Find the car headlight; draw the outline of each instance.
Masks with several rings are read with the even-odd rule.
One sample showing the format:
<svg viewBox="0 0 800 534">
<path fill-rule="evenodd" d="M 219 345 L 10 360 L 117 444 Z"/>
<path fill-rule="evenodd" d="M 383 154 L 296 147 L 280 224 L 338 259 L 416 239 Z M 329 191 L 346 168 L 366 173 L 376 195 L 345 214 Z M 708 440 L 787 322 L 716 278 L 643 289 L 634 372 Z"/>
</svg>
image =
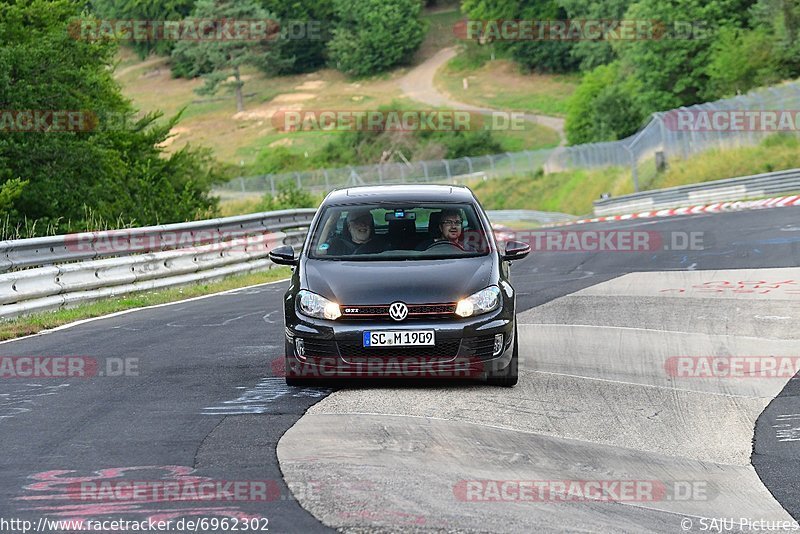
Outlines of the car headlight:
<svg viewBox="0 0 800 534">
<path fill-rule="evenodd" d="M 339 305 L 315 293 L 305 290 L 301 290 L 298 294 L 297 299 L 299 311 L 303 314 L 310 317 L 334 320 L 341 316 Z"/>
<path fill-rule="evenodd" d="M 465 299 L 459 300 L 455 313 L 462 317 L 468 317 L 485 313 L 492 311 L 498 308 L 500 304 L 500 289 L 496 286 L 490 286 L 476 293 Z"/>
</svg>

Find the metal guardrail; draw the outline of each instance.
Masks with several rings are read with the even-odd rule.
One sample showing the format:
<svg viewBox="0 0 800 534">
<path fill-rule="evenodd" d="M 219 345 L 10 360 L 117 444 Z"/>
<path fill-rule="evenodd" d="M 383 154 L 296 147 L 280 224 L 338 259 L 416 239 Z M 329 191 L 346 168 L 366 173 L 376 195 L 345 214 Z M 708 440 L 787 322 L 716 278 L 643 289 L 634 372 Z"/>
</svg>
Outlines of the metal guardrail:
<svg viewBox="0 0 800 534">
<path fill-rule="evenodd" d="M 787 170 L 689 185 L 636 193 L 613 198 L 594 201 L 594 215 L 599 216 L 683 207 L 708 203 L 755 199 L 776 195 L 800 192 L 800 169 Z"/>
<path fill-rule="evenodd" d="M 487 210 L 487 215 L 492 223 L 521 222 L 528 222 L 540 224 L 546 224 L 570 221 L 576 217 L 572 215 L 556 212 L 548 212 L 529 210 Z"/>
<path fill-rule="evenodd" d="M 18 240 L 0 241 L 0 273 L 20 268 L 55 264 L 61 262 L 76 261 L 201 245 L 245 236 L 290 228 L 293 223 L 310 221 L 316 209 L 301 209 L 257 213 L 233 217 L 137 228 L 70 234 Z"/>
<path fill-rule="evenodd" d="M 169 287 L 193 282 L 214 280 L 228 275 L 272 268 L 272 264 L 267 258 L 270 249 L 285 244 L 296 246 L 302 242 L 316 209 L 302 209 L 262 213 L 226 218 L 140 228 L 85 233 L 0 242 L 0 319 L 138 291 Z"/>
</svg>

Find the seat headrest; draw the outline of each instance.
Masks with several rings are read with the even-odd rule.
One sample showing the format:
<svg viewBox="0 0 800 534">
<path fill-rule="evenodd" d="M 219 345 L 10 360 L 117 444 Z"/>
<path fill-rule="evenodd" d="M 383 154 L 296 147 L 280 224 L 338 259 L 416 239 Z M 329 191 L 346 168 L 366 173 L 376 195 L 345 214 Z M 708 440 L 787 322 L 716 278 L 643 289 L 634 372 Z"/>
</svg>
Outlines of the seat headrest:
<svg viewBox="0 0 800 534">
<path fill-rule="evenodd" d="M 435 238 L 440 236 L 440 231 L 439 226 L 441 221 L 442 211 L 438 211 L 436 212 L 432 212 L 429 217 L 428 232 L 428 236 Z"/>
</svg>

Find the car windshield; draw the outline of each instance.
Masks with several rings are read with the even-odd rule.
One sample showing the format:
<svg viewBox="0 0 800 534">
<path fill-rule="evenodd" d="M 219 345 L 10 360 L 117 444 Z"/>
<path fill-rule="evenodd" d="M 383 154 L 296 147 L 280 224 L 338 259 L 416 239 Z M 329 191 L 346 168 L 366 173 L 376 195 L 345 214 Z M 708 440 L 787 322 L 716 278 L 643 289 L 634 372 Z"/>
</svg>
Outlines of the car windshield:
<svg viewBox="0 0 800 534">
<path fill-rule="evenodd" d="M 396 260 L 441 259 L 469 256 L 481 256 L 489 253 L 491 245 L 474 207 L 469 204 L 370 204 L 339 206 L 332 206 L 325 209 L 311 241 L 309 257 L 317 259 L 346 260 Z"/>
</svg>

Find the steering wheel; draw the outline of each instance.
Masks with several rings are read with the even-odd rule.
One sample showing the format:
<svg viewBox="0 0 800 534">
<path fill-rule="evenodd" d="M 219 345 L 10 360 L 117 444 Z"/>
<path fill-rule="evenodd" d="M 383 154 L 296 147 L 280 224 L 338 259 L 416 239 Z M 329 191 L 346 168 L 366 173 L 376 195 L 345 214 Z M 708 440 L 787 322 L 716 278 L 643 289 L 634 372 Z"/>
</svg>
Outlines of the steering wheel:
<svg viewBox="0 0 800 534">
<path fill-rule="evenodd" d="M 439 246 L 445 245 L 446 246 L 451 246 L 463 251 L 465 250 L 463 246 L 459 243 L 448 240 L 444 240 L 440 241 L 437 241 L 428 246 L 425 250 L 427 251 Z"/>
</svg>

